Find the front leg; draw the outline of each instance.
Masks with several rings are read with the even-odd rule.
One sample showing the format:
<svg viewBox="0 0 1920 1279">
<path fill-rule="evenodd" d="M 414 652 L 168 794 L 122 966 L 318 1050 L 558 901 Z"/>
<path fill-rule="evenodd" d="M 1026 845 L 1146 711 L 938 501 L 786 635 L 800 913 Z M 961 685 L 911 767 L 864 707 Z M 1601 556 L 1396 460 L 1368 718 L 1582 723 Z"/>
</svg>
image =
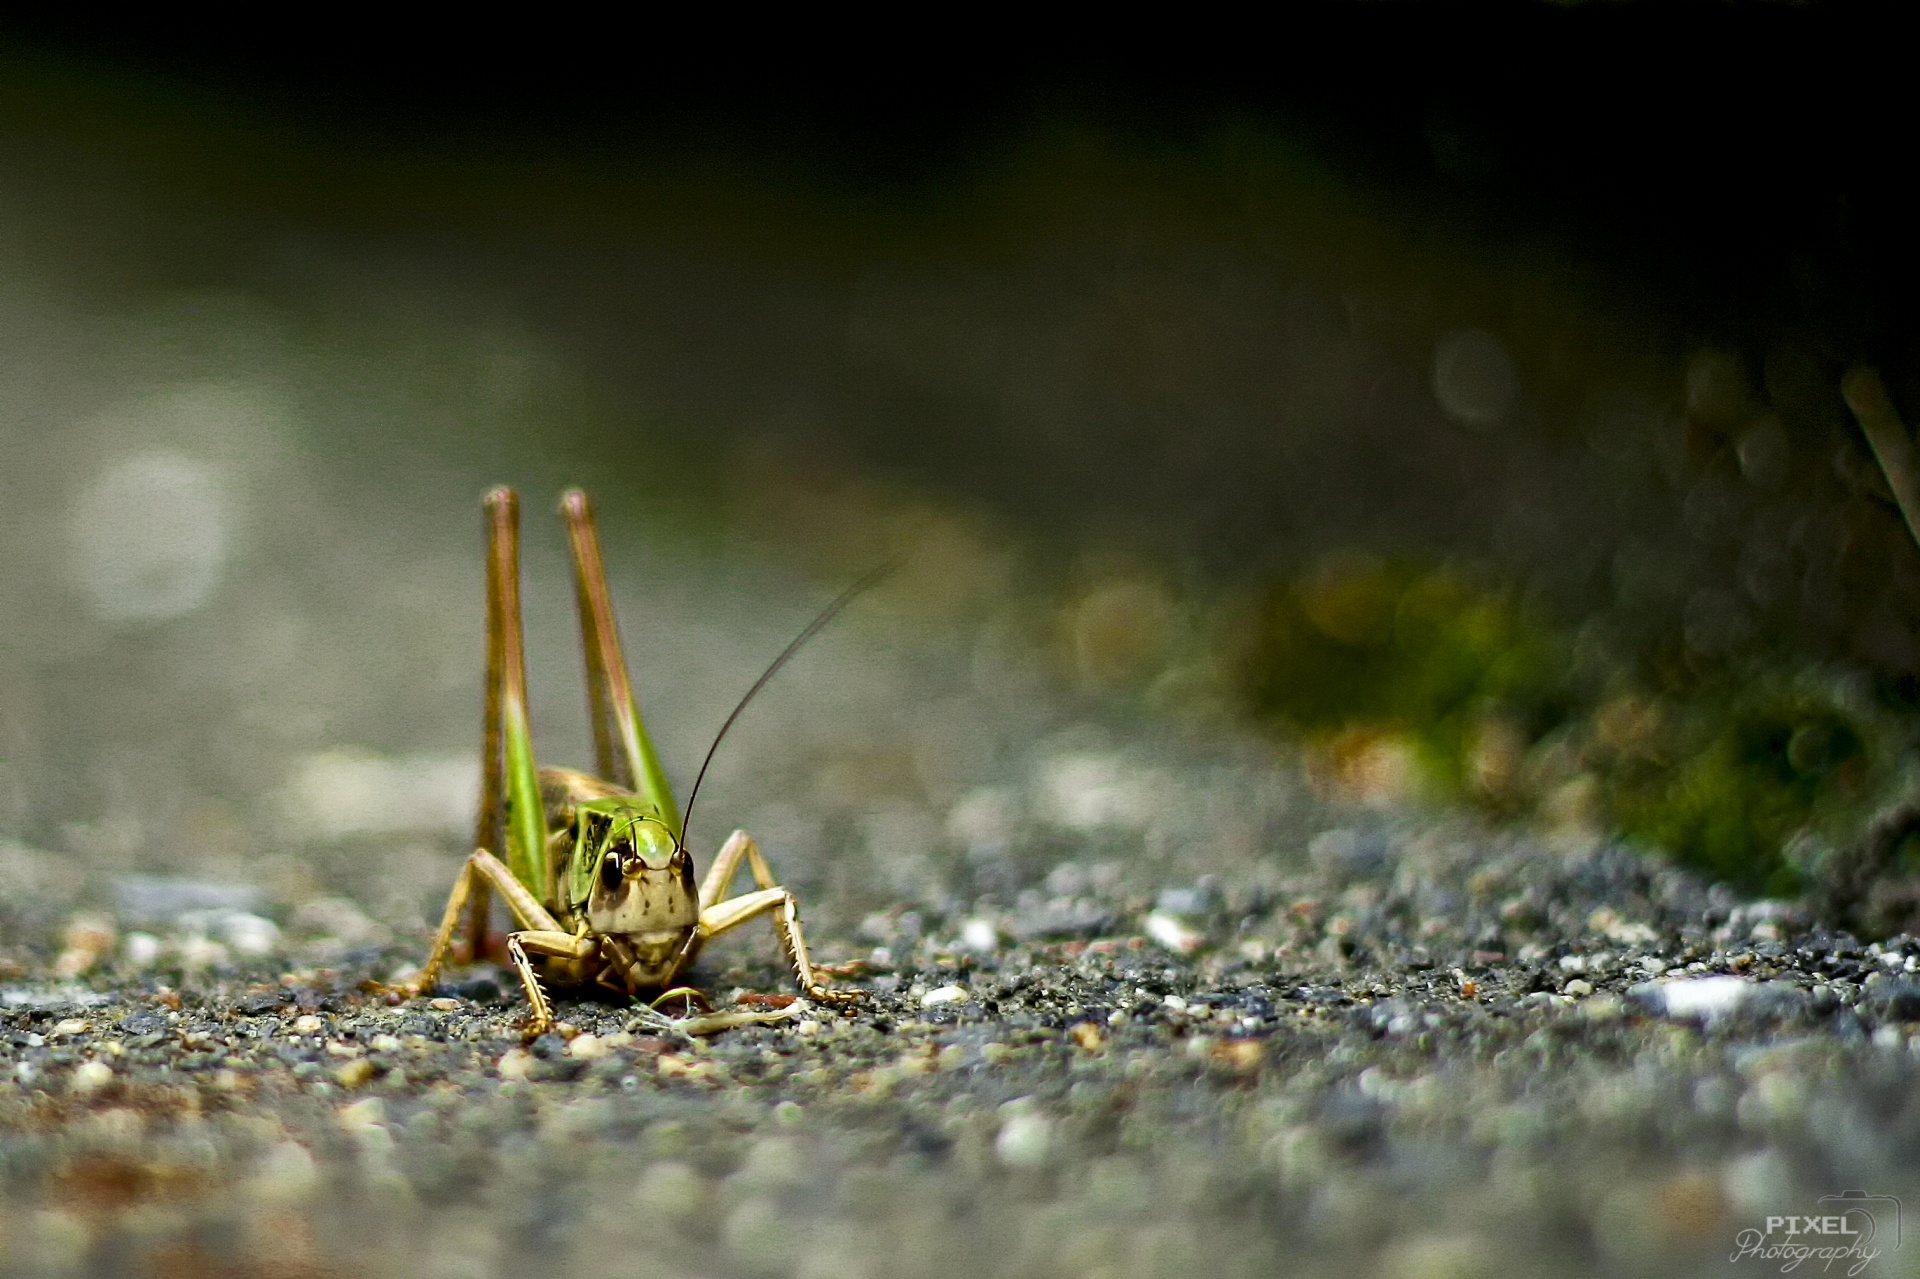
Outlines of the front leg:
<svg viewBox="0 0 1920 1279">
<path fill-rule="evenodd" d="M 865 992 L 834 990 L 823 985 L 810 960 L 799 915 L 798 903 L 791 892 L 778 884 L 756 842 L 743 831 L 736 831 L 723 847 L 702 886 L 699 935 L 702 942 L 762 914 L 771 914 L 775 933 L 805 995 L 822 1003 L 847 1003 L 864 996 Z M 721 901 L 742 861 L 747 864 L 759 890 Z"/>
<path fill-rule="evenodd" d="M 484 849 L 478 849 L 466 860 L 449 898 L 429 956 L 413 980 L 397 988 L 411 997 L 431 991 L 450 953 L 464 909 L 476 892 L 489 888 L 499 893 L 522 930 L 508 936 L 509 956 L 520 975 L 533 1009 L 533 1023 L 543 1032 L 551 1023 L 550 1009 L 527 957 L 527 951 L 570 958 L 585 958 L 593 954 L 591 939 L 577 939 L 567 933 L 531 892 L 514 877 L 510 869 Z M 580 953 L 581 941 L 589 948 Z"/>
<path fill-rule="evenodd" d="M 580 961 L 590 960 L 598 953 L 598 946 L 593 938 L 575 935 L 556 930 L 526 930 L 510 934 L 507 939 L 508 954 L 523 983 L 531 1008 L 527 1038 L 537 1038 L 553 1027 L 551 1008 L 533 968 L 529 953 Z"/>
</svg>

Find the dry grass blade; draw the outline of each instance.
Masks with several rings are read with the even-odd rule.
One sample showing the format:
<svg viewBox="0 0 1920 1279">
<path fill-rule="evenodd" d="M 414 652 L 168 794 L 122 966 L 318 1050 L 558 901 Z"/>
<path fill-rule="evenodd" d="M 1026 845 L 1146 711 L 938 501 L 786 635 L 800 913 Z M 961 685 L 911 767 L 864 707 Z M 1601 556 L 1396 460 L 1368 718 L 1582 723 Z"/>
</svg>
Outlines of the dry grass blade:
<svg viewBox="0 0 1920 1279">
<path fill-rule="evenodd" d="M 1916 543 L 1920 543 L 1920 469 L 1911 435 L 1892 404 L 1878 370 L 1870 366 L 1860 365 L 1850 369 L 1842 379 L 1843 397 L 1867 437 Z"/>
</svg>

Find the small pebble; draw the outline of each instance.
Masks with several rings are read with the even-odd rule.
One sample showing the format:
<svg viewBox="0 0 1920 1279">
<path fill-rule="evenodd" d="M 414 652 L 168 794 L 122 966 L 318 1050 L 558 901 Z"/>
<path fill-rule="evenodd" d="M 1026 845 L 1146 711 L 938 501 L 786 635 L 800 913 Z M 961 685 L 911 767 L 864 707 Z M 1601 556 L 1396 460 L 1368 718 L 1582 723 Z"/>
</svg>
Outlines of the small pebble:
<svg viewBox="0 0 1920 1279">
<path fill-rule="evenodd" d="M 220 967 L 229 963 L 230 951 L 226 945 L 202 936 L 192 935 L 179 942 L 177 950 L 182 966 L 188 969 L 199 969 Z"/>
<path fill-rule="evenodd" d="M 305 1035 L 314 1035 L 322 1033 L 325 1028 L 325 1021 L 320 1017 L 313 1014 L 305 1014 L 296 1018 L 292 1024 L 292 1029 L 296 1034 Z"/>
<path fill-rule="evenodd" d="M 1571 997 L 1582 998 L 1593 994 L 1595 987 L 1589 982 L 1579 977 L 1566 982 L 1562 992 Z"/>
<path fill-rule="evenodd" d="M 372 1062 L 362 1057 L 347 1062 L 335 1070 L 333 1078 L 344 1088 L 356 1088 L 370 1081 L 376 1073 L 376 1068 Z"/>
<path fill-rule="evenodd" d="M 920 999 L 921 1007 L 930 1008 L 945 1004 L 964 1002 L 968 997 L 968 993 L 964 987 L 958 984 L 949 984 L 927 991 Z"/>
<path fill-rule="evenodd" d="M 252 913 L 236 911 L 225 914 L 221 919 L 218 928 L 226 944 L 235 952 L 243 956 L 256 957 L 272 953 L 279 945 L 279 929 L 270 919 Z"/>
<path fill-rule="evenodd" d="M 536 1060 L 533 1054 L 525 1048 L 516 1047 L 509 1050 L 501 1056 L 496 1065 L 497 1072 L 503 1080 L 523 1080 L 527 1079 Z"/>
<path fill-rule="evenodd" d="M 74 1092 L 84 1094 L 94 1092 L 112 1081 L 114 1077 L 114 1072 L 111 1066 L 99 1061 L 88 1061 L 82 1063 L 74 1070 L 71 1081 L 71 1087 Z"/>
<path fill-rule="evenodd" d="M 271 1204 L 291 1205 L 305 1202 L 320 1186 L 321 1178 L 318 1166 L 312 1155 L 305 1147 L 294 1141 L 283 1141 L 269 1149 L 258 1162 L 254 1176 L 246 1188 L 251 1196 Z"/>
<path fill-rule="evenodd" d="M 378 1097 L 370 1097 L 341 1107 L 336 1112 L 336 1119 L 342 1128 L 350 1132 L 357 1132 L 383 1124 L 387 1116 L 385 1101 Z"/>
<path fill-rule="evenodd" d="M 1752 992 L 1754 984 L 1745 979 L 1731 976 L 1711 976 L 1671 980 L 1648 987 L 1637 987 L 1635 992 L 1646 992 L 1668 1016 L 1683 1018 L 1698 1018 L 1716 1020 L 1731 1014 Z"/>
<path fill-rule="evenodd" d="M 1145 931 L 1150 938 L 1166 949 L 1180 955 L 1189 955 L 1198 950 L 1206 941 L 1205 935 L 1191 928 L 1174 915 L 1159 911 L 1149 913 L 1144 922 Z"/>
<path fill-rule="evenodd" d="M 583 1032 L 574 1036 L 567 1044 L 565 1052 L 568 1056 L 582 1060 L 594 1060 L 608 1056 L 610 1051 L 606 1044 L 599 1036 L 589 1032 Z"/>
<path fill-rule="evenodd" d="M 693 1216 L 702 1207 L 707 1195 L 707 1184 L 693 1169 L 678 1161 L 669 1160 L 654 1164 L 643 1174 L 634 1192 L 635 1200 L 643 1212 L 661 1217 L 668 1221 L 679 1221 Z"/>
<path fill-rule="evenodd" d="M 81 913 L 70 917 L 63 934 L 63 949 L 54 962 L 55 975 L 64 980 L 71 980 L 87 972 L 113 951 L 117 941 L 116 921 L 107 916 L 90 913 Z"/>
<path fill-rule="evenodd" d="M 1235 1075 L 1245 1077 L 1257 1074 L 1265 1062 L 1265 1044 L 1258 1039 L 1230 1039 L 1216 1042 L 1208 1055 L 1212 1063 Z"/>
<path fill-rule="evenodd" d="M 961 927 L 960 942 L 968 949 L 981 954 L 990 954 L 998 947 L 998 929 L 992 920 L 977 917 L 968 919 Z"/>
<path fill-rule="evenodd" d="M 1603 993 L 1588 998 L 1583 1004 L 1582 1011 L 1590 1021 L 1607 1021 L 1619 1018 L 1624 1012 L 1623 1002 L 1615 995 Z"/>
<path fill-rule="evenodd" d="M 996 1137 L 994 1147 L 996 1158 L 1006 1167 L 1018 1169 L 1034 1169 L 1046 1165 L 1051 1149 L 1051 1122 L 1042 1115 L 1022 1112 L 1013 1114 L 1005 1121 Z"/>
</svg>

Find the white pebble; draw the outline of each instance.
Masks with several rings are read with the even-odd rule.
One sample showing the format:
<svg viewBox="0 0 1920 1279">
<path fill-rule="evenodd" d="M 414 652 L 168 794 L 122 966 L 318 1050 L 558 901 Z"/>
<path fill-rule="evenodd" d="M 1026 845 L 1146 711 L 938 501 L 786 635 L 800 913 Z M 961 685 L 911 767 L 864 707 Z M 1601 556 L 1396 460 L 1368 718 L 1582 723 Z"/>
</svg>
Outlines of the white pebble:
<svg viewBox="0 0 1920 1279">
<path fill-rule="evenodd" d="M 221 919 L 219 927 L 226 944 L 236 953 L 247 956 L 262 956 L 272 953 L 278 946 L 280 932 L 278 926 L 268 919 L 251 913 L 235 911 L 227 914 Z"/>
<path fill-rule="evenodd" d="M 189 969 L 196 969 L 222 966 L 228 962 L 230 953 L 228 947 L 219 942 L 198 935 L 185 938 L 179 945 L 179 954 L 182 965 Z"/>
<path fill-rule="evenodd" d="M 535 1062 L 533 1054 L 525 1049 L 516 1047 L 505 1052 L 497 1063 L 497 1070 L 502 1080 L 523 1080 L 528 1077 Z"/>
<path fill-rule="evenodd" d="M 968 993 L 964 987 L 958 984 L 949 984 L 928 991 L 920 997 L 920 1003 L 924 1009 L 946 1004 L 964 1002 L 968 997 Z"/>
<path fill-rule="evenodd" d="M 1723 975 L 1670 980 L 1651 987 L 1665 1013 L 1670 1016 L 1699 1018 L 1714 1020 L 1731 1015 L 1753 990 L 1755 985 L 1746 979 Z"/>
<path fill-rule="evenodd" d="M 140 970 L 149 967 L 159 959 L 162 951 L 162 943 L 158 937 L 148 932 L 135 931 L 125 935 L 122 944 L 124 958 L 130 966 Z"/>
<path fill-rule="evenodd" d="M 961 942 L 968 949 L 981 954 L 992 953 L 998 946 L 998 929 L 992 920 L 976 916 L 965 921 L 961 929 Z"/>
<path fill-rule="evenodd" d="M 114 1070 L 104 1062 L 96 1061 L 88 1061 L 81 1064 L 74 1070 L 71 1082 L 72 1090 L 79 1093 L 91 1093 L 111 1082 L 114 1076 Z"/>
<path fill-rule="evenodd" d="M 296 1018 L 292 1024 L 292 1029 L 296 1034 L 309 1035 L 322 1033 L 325 1028 L 325 1024 L 322 1018 L 313 1014 L 305 1014 Z"/>
<path fill-rule="evenodd" d="M 995 1140 L 995 1155 L 1006 1167 L 1027 1169 L 1043 1167 L 1047 1161 L 1051 1145 L 1051 1123 L 1043 1116 L 1030 1113 L 1015 1113 L 1003 1124 Z"/>
<path fill-rule="evenodd" d="M 566 1049 L 567 1056 L 582 1060 L 594 1060 L 608 1055 L 609 1049 L 605 1042 L 598 1036 L 590 1032 L 583 1032 L 568 1042 Z"/>
<path fill-rule="evenodd" d="M 1154 941 L 1166 949 L 1182 955 L 1191 954 L 1204 944 L 1204 935 L 1189 927 L 1173 915 L 1156 911 L 1149 914 L 1144 921 L 1145 931 Z"/>
</svg>

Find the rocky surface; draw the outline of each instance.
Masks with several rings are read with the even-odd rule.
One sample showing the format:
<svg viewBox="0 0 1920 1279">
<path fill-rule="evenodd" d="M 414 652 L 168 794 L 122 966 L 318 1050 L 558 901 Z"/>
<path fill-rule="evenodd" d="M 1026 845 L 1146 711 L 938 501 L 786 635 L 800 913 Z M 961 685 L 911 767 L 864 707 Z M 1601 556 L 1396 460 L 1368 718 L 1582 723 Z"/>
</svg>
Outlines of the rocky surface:
<svg viewBox="0 0 1920 1279">
<path fill-rule="evenodd" d="M 1378 823 L 1321 832 L 1298 872 L 1257 888 L 1205 881 L 1144 896 L 1069 863 L 1008 907 L 875 912 L 851 940 L 821 939 L 872 998 L 849 1013 L 788 1004 L 788 1020 L 692 1039 L 629 1007 L 562 998 L 563 1031 L 523 1044 L 518 993 L 490 969 L 473 970 L 433 997 L 397 1002 L 365 986 L 418 958 L 413 940 L 344 950 L 330 939 L 291 941 L 198 967 L 180 946 L 139 970 L 121 948 L 77 977 L 85 931 L 16 958 L 4 991 L 0 1136 L 7 1270 L 24 1274 L 509 1274 L 541 1270 L 746 1275 L 992 1275 L 1720 1273 L 1769 1216 L 1831 1214 L 1821 1198 L 1852 1190 L 1910 1201 L 1920 1124 L 1920 940 L 1863 945 L 1772 903 L 1745 903 L 1620 850 L 1554 851 L 1524 840 Z M 700 977 L 719 1005 L 781 1006 L 770 944 L 717 948 Z M 1902 1273 L 1920 1259 L 1920 1244 L 1899 1251 L 1883 1199 L 1868 1273 Z M 1733 1269 L 1772 1273 L 1783 1261 L 1749 1253 Z"/>
</svg>

